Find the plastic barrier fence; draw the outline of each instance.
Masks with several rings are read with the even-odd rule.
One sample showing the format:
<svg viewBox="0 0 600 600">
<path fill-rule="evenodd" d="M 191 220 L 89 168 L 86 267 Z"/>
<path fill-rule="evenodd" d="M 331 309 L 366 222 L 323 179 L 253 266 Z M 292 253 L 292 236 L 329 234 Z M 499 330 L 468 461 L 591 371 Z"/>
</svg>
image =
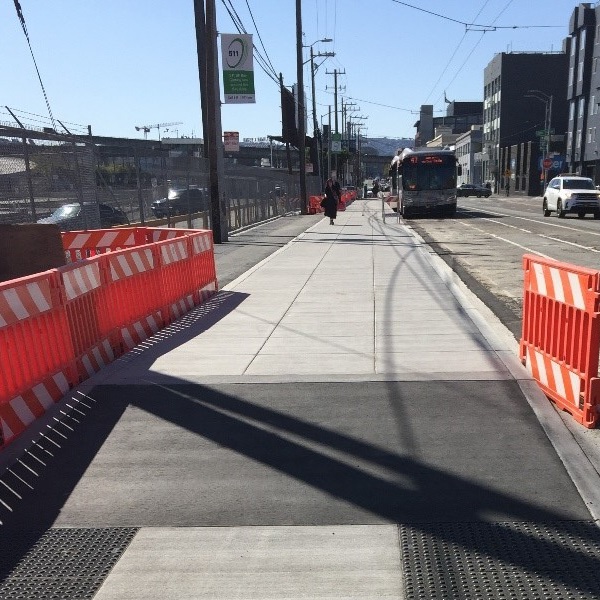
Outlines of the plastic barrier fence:
<svg viewBox="0 0 600 600">
<path fill-rule="evenodd" d="M 345 211 L 347 206 L 355 199 L 357 195 L 355 191 L 347 191 L 342 193 L 341 197 L 338 204 L 338 210 Z M 323 196 L 310 196 L 308 210 L 309 214 L 315 214 L 324 212 L 323 208 L 320 205 Z"/>
<path fill-rule="evenodd" d="M 70 389 L 205 300 L 217 291 L 212 232 L 201 230 L 153 230 L 149 228 L 130 228 L 112 236 L 110 231 L 89 231 L 64 233 L 63 242 L 67 254 L 77 252 L 89 257 L 46 272 L 0 284 L 0 449 L 41 415 Z"/>
<path fill-rule="evenodd" d="M 567 411 L 581 424 L 589 428 L 595 427 L 599 421 L 600 395 L 600 382 L 598 375 L 600 340 L 600 272 L 526 254 L 523 258 L 524 280 L 523 328 L 520 350 L 520 358 L 527 366 L 545 394 L 562 409 Z"/>
<path fill-rule="evenodd" d="M 323 208 L 320 206 L 323 196 L 309 196 L 309 208 L 308 210 L 309 214 L 315 214 L 323 212 Z"/>
</svg>

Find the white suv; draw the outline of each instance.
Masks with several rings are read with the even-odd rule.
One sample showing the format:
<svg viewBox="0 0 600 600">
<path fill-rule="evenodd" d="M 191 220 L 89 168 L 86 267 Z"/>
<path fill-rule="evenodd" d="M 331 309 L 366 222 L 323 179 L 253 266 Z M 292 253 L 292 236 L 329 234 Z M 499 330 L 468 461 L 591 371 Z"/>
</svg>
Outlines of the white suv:
<svg viewBox="0 0 600 600">
<path fill-rule="evenodd" d="M 560 175 L 550 181 L 546 189 L 543 200 L 543 213 L 546 218 L 554 211 L 560 219 L 568 213 L 576 213 L 579 218 L 584 218 L 587 213 L 592 213 L 595 219 L 600 219 L 600 191 L 596 188 L 592 179 L 575 175 Z"/>
</svg>

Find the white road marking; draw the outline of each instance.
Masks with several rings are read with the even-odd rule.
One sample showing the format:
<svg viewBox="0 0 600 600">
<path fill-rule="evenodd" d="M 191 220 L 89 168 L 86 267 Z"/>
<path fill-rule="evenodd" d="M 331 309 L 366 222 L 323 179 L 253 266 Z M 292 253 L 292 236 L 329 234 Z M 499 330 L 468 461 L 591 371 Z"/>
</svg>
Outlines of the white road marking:
<svg viewBox="0 0 600 600">
<path fill-rule="evenodd" d="M 470 210 L 489 214 L 492 216 L 496 216 L 507 217 L 515 219 L 527 221 L 538 224 L 544 223 L 545 225 L 573 231 L 581 233 L 583 230 L 565 225 L 551 222 L 548 218 L 536 219 L 512 215 L 505 213 L 495 212 L 477 207 L 467 207 L 461 207 L 461 209 L 468 211 Z M 586 235 L 591 235 L 600 237 L 600 233 L 585 230 Z"/>
<path fill-rule="evenodd" d="M 547 258 L 552 258 L 550 256 L 529 248 L 507 239 L 497 235 L 478 228 L 473 225 L 459 221 L 458 222 L 462 225 L 472 228 L 484 234 L 489 236 L 520 248 L 530 253 Z"/>
</svg>

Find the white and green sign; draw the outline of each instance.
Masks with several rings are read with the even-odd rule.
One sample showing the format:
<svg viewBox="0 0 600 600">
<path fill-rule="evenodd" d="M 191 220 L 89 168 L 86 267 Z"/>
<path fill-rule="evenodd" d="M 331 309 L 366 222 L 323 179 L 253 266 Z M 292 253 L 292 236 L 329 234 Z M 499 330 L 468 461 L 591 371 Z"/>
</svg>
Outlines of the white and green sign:
<svg viewBox="0 0 600 600">
<path fill-rule="evenodd" d="M 335 133 L 331 134 L 331 152 L 334 153 L 341 153 L 342 151 L 342 135 L 339 133 Z"/>
<path fill-rule="evenodd" d="M 224 103 L 255 103 L 255 96 L 253 62 L 253 43 L 251 34 L 221 34 L 221 48 L 223 73 Z"/>
</svg>

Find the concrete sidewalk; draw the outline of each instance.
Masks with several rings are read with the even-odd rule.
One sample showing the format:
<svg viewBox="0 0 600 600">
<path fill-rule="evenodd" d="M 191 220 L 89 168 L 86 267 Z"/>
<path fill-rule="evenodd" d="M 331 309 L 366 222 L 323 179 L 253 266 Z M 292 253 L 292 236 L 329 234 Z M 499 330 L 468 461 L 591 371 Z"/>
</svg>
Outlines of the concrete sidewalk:
<svg viewBox="0 0 600 600">
<path fill-rule="evenodd" d="M 96 595 L 96 599 L 347 598 L 529 598 L 600 597 L 600 535 L 595 523 L 600 505 L 600 481 L 597 470 L 518 361 L 515 340 L 414 233 L 389 213 L 384 223 L 380 200 L 356 201 L 331 224 L 325 218 L 225 287 L 217 296 L 92 378 L 79 392 L 95 407 L 73 439 L 74 449 L 39 486 L 37 503 L 24 501 L 19 510 L 33 529 L 131 530 L 132 541 L 115 562 Z"/>
</svg>

